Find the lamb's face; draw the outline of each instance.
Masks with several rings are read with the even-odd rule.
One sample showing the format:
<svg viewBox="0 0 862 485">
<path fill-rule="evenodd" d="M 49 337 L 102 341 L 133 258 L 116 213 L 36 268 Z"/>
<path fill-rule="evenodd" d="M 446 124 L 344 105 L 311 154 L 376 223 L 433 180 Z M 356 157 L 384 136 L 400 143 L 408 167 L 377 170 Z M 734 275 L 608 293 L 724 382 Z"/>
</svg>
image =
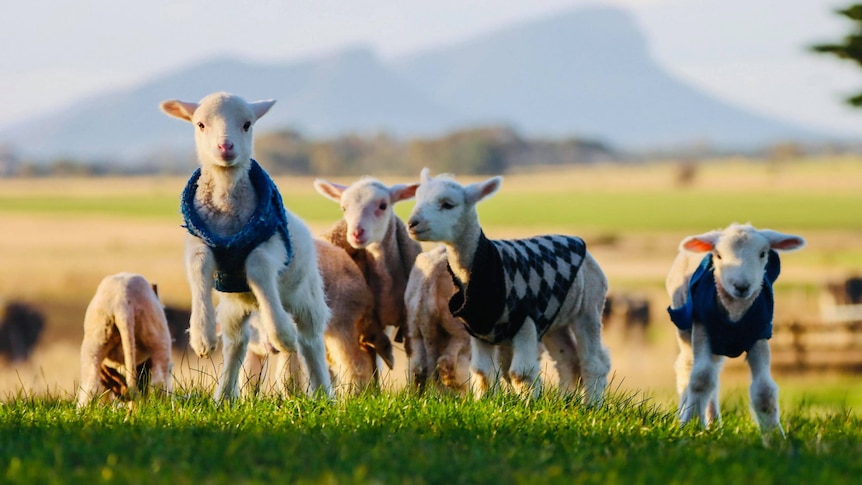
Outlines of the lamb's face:
<svg viewBox="0 0 862 485">
<path fill-rule="evenodd" d="M 260 101 L 249 103 L 239 97 L 225 93 L 215 93 L 207 96 L 198 103 L 190 103 L 174 100 L 162 102 L 161 107 L 167 114 L 191 122 L 195 128 L 195 143 L 199 160 L 202 164 L 224 167 L 230 167 L 247 164 L 251 158 L 253 142 L 252 125 L 266 113 L 275 102 L 274 100 Z"/>
<path fill-rule="evenodd" d="M 456 239 L 458 233 L 457 228 L 462 222 L 467 212 L 473 210 L 473 205 L 468 203 L 464 187 L 452 180 L 441 178 L 435 178 L 422 182 L 416 192 L 416 204 L 408 220 L 408 227 L 411 237 L 419 241 L 452 242 Z"/>
<path fill-rule="evenodd" d="M 195 127 L 195 138 L 196 148 L 200 161 L 227 167 L 248 161 L 251 157 L 253 140 L 252 135 L 252 126 L 256 119 L 249 105 L 242 99 L 235 96 L 216 94 L 204 98 L 190 120 Z"/>
<path fill-rule="evenodd" d="M 363 248 L 373 243 L 378 243 L 384 239 L 392 217 L 394 217 L 393 204 L 388 187 L 373 179 L 365 179 L 350 186 L 342 193 L 340 201 L 348 231 L 348 243 L 355 248 Z"/>
<path fill-rule="evenodd" d="M 714 231 L 697 236 L 687 237 L 681 244 L 681 249 L 696 252 L 712 252 L 716 283 L 721 289 L 722 297 L 739 301 L 750 301 L 757 297 L 761 290 L 770 250 L 789 251 L 799 249 L 805 245 L 804 239 L 798 236 L 785 234 L 770 230 L 757 230 L 749 224 L 733 224 L 722 231 Z"/>
<path fill-rule="evenodd" d="M 750 226 L 732 226 L 724 230 L 712 250 L 716 281 L 727 295 L 735 299 L 746 300 L 756 298 L 761 289 L 770 248 L 770 241 Z"/>
<path fill-rule="evenodd" d="M 344 213 L 343 217 L 347 226 L 347 241 L 352 247 L 360 249 L 383 241 L 394 217 L 394 203 L 414 197 L 418 184 L 405 185 L 400 183 L 390 187 L 372 178 L 364 178 L 349 186 L 340 185 L 318 179 L 314 183 L 315 188 L 321 195 L 339 203 Z"/>
</svg>

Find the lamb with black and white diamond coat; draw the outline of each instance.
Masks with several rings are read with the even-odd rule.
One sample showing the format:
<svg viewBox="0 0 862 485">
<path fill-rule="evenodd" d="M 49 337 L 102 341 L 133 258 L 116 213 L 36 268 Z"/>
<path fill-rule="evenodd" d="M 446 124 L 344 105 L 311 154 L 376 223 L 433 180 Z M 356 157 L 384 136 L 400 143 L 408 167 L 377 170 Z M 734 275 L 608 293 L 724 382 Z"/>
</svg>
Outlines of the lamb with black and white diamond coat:
<svg viewBox="0 0 862 485">
<path fill-rule="evenodd" d="M 461 318 L 472 336 L 471 387 L 476 396 L 484 395 L 497 381 L 494 357 L 494 345 L 512 345 L 512 363 L 506 371 L 512 384 L 519 393 L 537 396 L 541 390 L 538 340 L 542 342 L 555 362 L 562 390 L 574 389 L 581 375 L 589 403 L 601 403 L 610 367 L 610 357 L 601 340 L 602 327 L 601 316 L 608 286 L 605 275 L 580 238 L 556 235 L 506 241 L 486 239 L 479 222 L 475 204 L 496 192 L 502 183 L 501 176 L 463 187 L 449 176 L 430 177 L 428 169 L 423 169 L 416 195 L 416 204 L 408 222 L 411 236 L 421 241 L 438 241 L 446 246 L 450 271 L 458 291 L 449 302 L 453 314 Z"/>
</svg>

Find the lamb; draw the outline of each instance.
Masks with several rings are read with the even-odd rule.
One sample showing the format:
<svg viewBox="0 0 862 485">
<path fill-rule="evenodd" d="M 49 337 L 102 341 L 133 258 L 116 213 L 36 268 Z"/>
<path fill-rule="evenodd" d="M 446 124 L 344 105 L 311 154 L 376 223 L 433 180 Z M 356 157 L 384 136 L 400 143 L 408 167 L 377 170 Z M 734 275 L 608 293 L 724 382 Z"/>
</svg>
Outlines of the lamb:
<svg viewBox="0 0 862 485">
<path fill-rule="evenodd" d="M 197 155 L 201 166 L 194 172 L 182 195 L 182 211 L 188 233 L 185 251 L 186 274 L 191 288 L 190 346 L 201 358 L 210 357 L 217 344 L 217 318 L 222 330 L 224 367 L 214 394 L 215 401 L 238 398 L 238 376 L 248 343 L 247 314 L 259 311 L 263 330 L 269 342 L 279 351 L 290 352 L 298 349 L 307 365 L 311 392 L 333 396 L 326 360 L 323 334 L 330 316 L 330 310 L 326 302 L 312 237 L 308 228 L 298 217 L 285 210 L 279 191 L 266 172 L 252 158 L 252 126 L 275 104 L 274 100 L 247 102 L 237 96 L 221 92 L 208 95 L 198 103 L 170 100 L 160 104 L 166 114 L 193 123 Z M 218 310 L 213 305 L 213 288 L 219 292 Z"/>
<path fill-rule="evenodd" d="M 79 407 L 84 406 L 104 392 L 101 375 L 103 366 L 113 369 L 124 376 L 128 397 L 133 398 L 138 394 L 136 367 L 150 359 L 150 386 L 165 392 L 171 392 L 171 339 L 162 305 L 149 282 L 141 275 L 125 272 L 105 277 L 98 286 L 96 293 L 87 308 L 84 321 L 84 335 L 81 347 L 81 381 L 77 402 Z"/>
<path fill-rule="evenodd" d="M 420 390 L 424 389 L 429 378 L 447 388 L 466 393 L 469 381 L 470 336 L 458 319 L 453 316 L 447 303 L 456 290 L 447 268 L 447 255 L 445 246 L 438 246 L 428 251 L 419 254 L 411 271 L 404 296 L 407 313 L 407 337 L 411 351 L 409 358 L 409 369 L 413 382 Z"/>
<path fill-rule="evenodd" d="M 360 391 L 372 383 L 374 370 L 373 349 L 369 348 L 370 343 L 362 340 L 360 333 L 362 323 L 370 319 L 373 308 L 373 299 L 362 273 L 350 257 L 341 249 L 322 239 L 314 240 L 327 300 L 330 304 L 332 315 L 324 335 L 330 369 L 338 390 L 346 392 Z M 272 351 L 260 331 L 260 321 L 255 313 L 250 319 L 252 332 L 247 363 L 253 386 L 261 375 L 263 360 Z M 290 355 L 279 351 L 274 357 L 276 368 L 276 385 L 280 387 L 286 383 L 285 371 L 289 369 L 293 382 L 302 384 L 302 376 L 293 358 L 289 363 Z"/>
<path fill-rule="evenodd" d="M 343 217 L 324 238 L 333 244 L 344 249 L 363 271 L 374 298 L 374 319 L 364 321 L 361 336 L 392 369 L 393 365 L 391 343 L 383 331 L 387 327 L 398 328 L 400 333 L 407 318 L 404 297 L 408 278 L 416 257 L 422 250 L 421 245 L 410 238 L 404 224 L 393 211 L 394 203 L 414 197 L 418 184 L 388 186 L 370 177 L 365 177 L 349 186 L 337 184 L 318 179 L 313 184 L 321 195 L 339 203 L 344 213 Z M 396 335 L 396 341 L 400 341 L 400 335 Z"/>
<path fill-rule="evenodd" d="M 772 334 L 772 319 L 774 304 L 772 285 L 780 273 L 780 261 L 777 251 L 789 251 L 801 248 L 806 244 L 803 238 L 770 230 L 757 230 L 749 224 L 732 224 L 726 228 L 684 238 L 667 277 L 665 285 L 673 304 L 668 309 L 671 319 L 678 329 L 679 354 L 675 364 L 677 388 L 680 397 L 679 418 L 682 425 L 697 417 L 705 428 L 720 420 L 718 396 L 718 376 L 724 357 L 736 357 L 745 352 L 752 377 L 750 392 L 751 405 L 761 430 L 765 433 L 777 430 L 783 436 L 784 432 L 779 419 L 778 388 L 770 373 L 770 351 L 768 340 Z"/>
<path fill-rule="evenodd" d="M 607 278 L 580 238 L 556 235 L 514 240 L 488 240 L 479 223 L 476 204 L 496 192 L 502 183 L 502 177 L 493 177 L 482 182 L 462 186 L 449 176 L 431 177 L 427 168 L 421 172 L 416 204 L 408 220 L 409 233 L 417 240 L 442 242 L 446 247 L 449 268 L 458 291 L 448 302 L 454 316 L 461 317 L 471 336 L 471 387 L 476 397 L 486 394 L 496 382 L 493 354 L 494 345 L 512 345 L 511 363 L 504 368 L 513 387 L 522 395 L 538 396 L 541 391 L 538 341 L 542 341 L 555 363 L 563 390 L 572 389 L 576 383 L 579 367 L 588 403 L 597 404 L 602 401 L 611 359 L 601 340 L 601 313 L 608 287 Z"/>
</svg>

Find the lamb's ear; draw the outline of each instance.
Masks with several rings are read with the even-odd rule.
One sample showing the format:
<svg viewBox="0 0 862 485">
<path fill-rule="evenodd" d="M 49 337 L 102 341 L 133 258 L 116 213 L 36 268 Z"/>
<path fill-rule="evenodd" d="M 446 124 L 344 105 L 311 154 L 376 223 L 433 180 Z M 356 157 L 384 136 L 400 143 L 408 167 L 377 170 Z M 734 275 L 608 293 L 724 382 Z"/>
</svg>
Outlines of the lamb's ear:
<svg viewBox="0 0 862 485">
<path fill-rule="evenodd" d="M 268 100 L 264 100 L 248 103 L 251 109 L 255 116 L 255 120 L 257 120 L 264 116 L 277 101 L 273 99 Z"/>
<path fill-rule="evenodd" d="M 347 187 L 343 185 L 329 182 L 322 179 L 316 179 L 313 184 L 318 193 L 327 198 L 340 203 L 342 194 Z"/>
<path fill-rule="evenodd" d="M 712 231 L 701 235 L 686 237 L 679 246 L 680 250 L 684 250 L 692 252 L 707 252 L 713 250 L 718 239 L 721 233 L 718 231 Z"/>
<path fill-rule="evenodd" d="M 394 203 L 405 200 L 410 199 L 414 197 L 419 185 L 418 183 L 417 183 L 407 185 L 405 184 L 397 184 L 392 186 L 389 190 L 392 203 Z"/>
<path fill-rule="evenodd" d="M 760 234 L 766 237 L 770 244 L 771 249 L 783 251 L 792 251 L 800 249 L 804 247 L 806 243 L 803 237 L 795 235 L 786 234 L 767 229 L 758 231 Z"/>
<path fill-rule="evenodd" d="M 493 194 L 499 189 L 502 183 L 502 176 L 496 176 L 481 182 L 471 184 L 465 187 L 465 201 L 470 204 L 475 204 Z"/>
<path fill-rule="evenodd" d="M 431 181 L 430 170 L 426 167 L 421 170 L 420 175 L 420 183 L 426 183 Z"/>
<path fill-rule="evenodd" d="M 160 103 L 160 109 L 165 113 L 171 116 L 190 122 L 194 113 L 197 109 L 199 105 L 196 103 L 184 102 L 177 100 L 168 100 Z"/>
</svg>

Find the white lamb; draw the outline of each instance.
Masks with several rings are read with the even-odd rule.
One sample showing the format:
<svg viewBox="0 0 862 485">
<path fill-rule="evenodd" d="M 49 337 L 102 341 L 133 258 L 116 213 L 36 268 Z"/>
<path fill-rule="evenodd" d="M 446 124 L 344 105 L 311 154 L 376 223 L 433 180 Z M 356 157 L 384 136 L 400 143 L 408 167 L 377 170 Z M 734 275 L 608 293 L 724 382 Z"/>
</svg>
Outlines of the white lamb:
<svg viewBox="0 0 862 485">
<path fill-rule="evenodd" d="M 767 340 L 772 336 L 773 298 L 772 284 L 780 273 L 780 261 L 776 250 L 790 251 L 804 247 L 805 241 L 801 237 L 768 230 L 758 230 L 750 225 L 732 224 L 725 229 L 685 238 L 680 245 L 680 250 L 667 276 L 666 287 L 672 301 L 669 311 L 672 320 L 678 328 L 679 355 L 676 361 L 677 389 L 680 396 L 679 417 L 683 425 L 696 416 L 704 427 L 720 420 L 718 396 L 718 376 L 725 356 L 735 357 L 745 352 L 752 376 L 750 391 L 751 405 L 760 427 L 763 432 L 777 430 L 784 433 L 779 420 L 778 388 L 770 374 L 770 350 Z"/>
<path fill-rule="evenodd" d="M 470 336 L 460 321 L 450 313 L 448 301 L 457 290 L 447 269 L 448 260 L 445 247 L 439 246 L 417 256 L 406 287 L 404 298 L 407 311 L 407 346 L 410 350 L 409 369 L 413 382 L 420 390 L 424 388 L 428 380 L 459 392 L 467 391 L 469 380 Z"/>
<path fill-rule="evenodd" d="M 103 365 L 116 371 L 123 376 L 129 397 L 134 398 L 138 392 L 137 385 L 136 367 L 151 357 L 150 384 L 153 388 L 167 392 L 171 392 L 171 337 L 163 308 L 153 288 L 143 276 L 130 273 L 119 273 L 104 278 L 99 285 L 93 298 L 87 308 L 84 321 L 84 335 L 81 347 L 81 382 L 77 402 L 79 407 L 86 405 L 104 391 L 100 376 Z"/>
<path fill-rule="evenodd" d="M 249 336 L 245 317 L 252 311 L 258 311 L 268 341 L 280 351 L 294 351 L 298 348 L 307 365 L 311 392 L 322 392 L 331 398 L 332 390 L 326 361 L 323 334 L 331 314 L 326 302 L 312 237 L 306 225 L 298 218 L 285 210 L 278 189 L 263 169 L 252 158 L 252 125 L 274 105 L 274 100 L 249 102 L 228 93 L 214 93 L 195 103 L 172 100 L 161 103 L 161 109 L 169 115 L 191 122 L 195 129 L 196 152 L 201 166 L 193 175 L 183 192 L 182 209 L 188 231 L 185 253 L 186 270 L 191 289 L 190 345 L 200 357 L 211 356 L 217 344 L 216 319 L 220 322 L 223 344 L 224 368 L 214 395 L 215 400 L 238 397 L 238 376 L 247 348 Z M 213 305 L 213 288 L 221 293 L 217 313 Z"/>
<path fill-rule="evenodd" d="M 479 225 L 476 204 L 497 191 L 502 183 L 501 176 L 463 187 L 447 176 L 432 178 L 425 168 L 421 174 L 421 184 L 416 193 L 417 202 L 408 221 L 411 236 L 422 241 L 440 241 L 446 246 L 449 266 L 458 290 L 449 303 L 454 315 L 462 318 L 472 336 L 471 386 L 476 396 L 484 395 L 496 381 L 493 355 L 494 345 L 509 342 L 513 351 L 511 364 L 506 370 L 512 384 L 519 393 L 537 396 L 541 389 L 538 341 L 542 340 L 555 364 L 563 390 L 573 389 L 578 371 L 577 359 L 589 402 L 595 404 L 602 400 L 611 361 L 601 339 L 601 316 L 608 285 L 605 275 L 581 239 L 569 236 L 542 236 L 517 240 L 488 240 Z"/>
<path fill-rule="evenodd" d="M 316 179 L 314 186 L 321 195 L 339 203 L 344 213 L 343 217 L 324 238 L 347 252 L 364 273 L 374 299 L 374 319 L 370 321 L 366 319 L 360 332 L 361 338 L 380 355 L 391 369 L 393 365 L 391 345 L 384 331 L 388 327 L 394 327 L 402 331 L 407 317 L 404 301 L 404 294 L 409 276 L 416 257 L 421 251 L 421 245 L 410 238 L 403 222 L 394 212 L 394 203 L 414 197 L 418 184 L 388 186 L 370 177 L 365 177 L 347 186 Z"/>
</svg>

